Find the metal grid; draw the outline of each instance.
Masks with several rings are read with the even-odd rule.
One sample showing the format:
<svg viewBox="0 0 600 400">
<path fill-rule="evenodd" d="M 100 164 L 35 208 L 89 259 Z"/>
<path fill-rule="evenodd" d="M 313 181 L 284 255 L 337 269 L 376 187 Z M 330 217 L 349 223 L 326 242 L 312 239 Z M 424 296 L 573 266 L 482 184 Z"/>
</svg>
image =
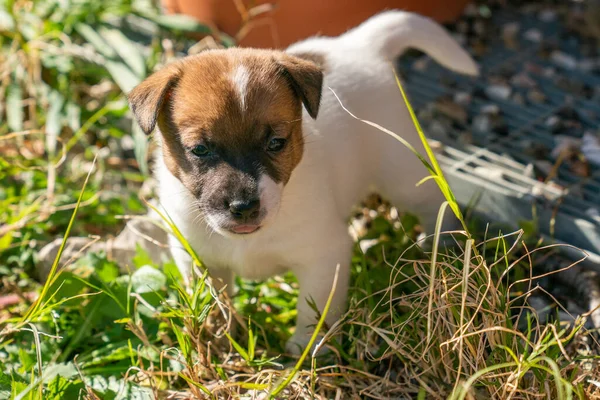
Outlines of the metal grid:
<svg viewBox="0 0 600 400">
<path fill-rule="evenodd" d="M 480 78 L 465 77 L 453 73 L 429 60 L 423 69 L 423 56 L 401 59 L 400 70 L 412 103 L 418 113 L 430 107 L 437 99 L 459 92 L 472 93 L 472 102 L 466 107 L 470 118 L 479 115 L 484 107 L 493 104 L 500 108 L 507 130 L 502 134 L 476 134 L 471 123 L 454 127 L 450 137 L 440 138 L 444 145 L 444 151 L 439 158 L 445 169 L 459 201 L 464 205 L 477 198 L 479 212 L 492 219 L 516 225 L 519 220 L 537 219 L 540 233 L 553 234 L 556 239 L 600 254 L 600 185 L 600 166 L 590 165 L 590 177 L 575 176 L 565 165 L 559 167 L 553 183 L 545 183 L 530 175 L 534 159 L 526 150 L 527 143 L 542 144 L 551 149 L 556 146 L 556 139 L 547 125 L 547 119 L 569 106 L 577 111 L 582 126 L 580 130 L 597 132 L 600 124 L 600 66 L 596 72 L 565 68 L 540 54 L 548 46 L 578 60 L 582 59 L 577 41 L 566 33 L 560 21 L 543 22 L 533 13 L 524 13 L 509 9 L 497 12 L 491 20 L 498 33 L 489 45 L 488 51 L 478 59 L 482 73 Z M 520 104 L 513 100 L 485 99 L 475 94 L 485 92 L 491 76 L 514 75 L 524 71 L 537 82 L 539 90 L 547 97 L 543 105 L 530 102 Z M 519 23 L 518 50 L 506 48 L 500 33 L 507 23 Z M 571 83 L 587 89 L 588 98 L 568 92 Z M 535 42 L 527 39 L 526 34 L 531 28 L 543 34 L 543 41 Z M 462 131 L 472 131 L 472 142 L 466 144 L 457 139 Z M 512 90 L 527 98 L 527 89 L 512 86 Z M 421 121 L 426 132 L 431 121 Z M 501 176 L 487 172 L 501 170 Z"/>
</svg>

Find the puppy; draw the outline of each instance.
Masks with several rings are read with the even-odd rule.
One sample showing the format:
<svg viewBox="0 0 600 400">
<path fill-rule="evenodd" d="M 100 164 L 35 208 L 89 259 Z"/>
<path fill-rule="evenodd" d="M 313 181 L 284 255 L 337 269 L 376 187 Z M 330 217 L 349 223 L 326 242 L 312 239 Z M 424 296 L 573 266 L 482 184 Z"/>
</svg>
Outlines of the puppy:
<svg viewBox="0 0 600 400">
<path fill-rule="evenodd" d="M 336 269 L 340 265 L 338 283 L 327 319 L 330 325 L 339 318 L 345 307 L 353 243 L 348 233 L 347 219 L 352 208 L 374 188 L 400 208 L 418 214 L 427 230 L 432 231 L 443 197 L 433 181 L 415 186 L 427 173 L 416 157 L 395 139 L 353 118 L 342 108 L 333 91 L 347 108 L 359 117 L 373 121 L 397 133 L 421 150 L 420 141 L 408 114 L 393 75 L 393 60 L 409 47 L 424 51 L 444 66 L 461 73 L 475 75 L 479 71 L 473 60 L 441 27 L 429 19 L 405 12 L 391 11 L 375 16 L 356 28 L 336 38 L 316 37 L 291 46 L 286 52 L 251 49 L 212 50 L 174 62 L 149 77 L 129 94 L 130 105 L 142 129 L 149 134 L 157 127 L 161 151 L 155 163 L 161 204 L 211 272 L 231 289 L 233 273 L 251 279 L 261 279 L 291 270 L 298 279 L 300 290 L 296 331 L 286 347 L 296 353 L 307 343 L 316 320 L 307 300 L 312 298 L 322 311 L 330 292 Z M 177 241 L 172 239 L 172 254 L 183 275 L 189 278 L 192 260 Z"/>
</svg>

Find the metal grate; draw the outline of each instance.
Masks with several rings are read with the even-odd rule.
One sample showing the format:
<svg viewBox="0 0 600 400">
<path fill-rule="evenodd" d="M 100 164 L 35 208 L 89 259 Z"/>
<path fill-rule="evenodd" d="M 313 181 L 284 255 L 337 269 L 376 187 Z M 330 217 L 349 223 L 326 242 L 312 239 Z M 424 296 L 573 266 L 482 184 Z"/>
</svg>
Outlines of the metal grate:
<svg viewBox="0 0 600 400">
<path fill-rule="evenodd" d="M 566 29 L 558 16 L 553 21 L 545 22 L 539 18 L 540 8 L 529 12 L 507 9 L 496 12 L 491 19 L 495 32 L 487 46 L 488 50 L 478 58 L 482 73 L 480 78 L 463 77 L 450 72 L 424 56 L 404 57 L 399 64 L 411 100 L 427 133 L 444 144 L 444 150 L 439 159 L 444 166 L 459 201 L 464 205 L 479 197 L 478 211 L 490 218 L 515 225 L 521 219 L 530 220 L 537 216 L 539 231 L 544 234 L 553 234 L 556 239 L 600 254 L 600 166 L 591 164 L 587 176 L 575 173 L 564 164 L 557 168 L 556 177 L 547 182 L 535 174 L 536 163 L 541 160 L 531 152 L 533 146 L 541 146 L 551 150 L 557 146 L 558 138 L 550 127 L 552 117 L 575 109 L 580 125 L 560 132 L 579 139 L 585 131 L 597 134 L 600 124 L 600 58 L 598 54 L 582 56 L 578 37 Z M 441 135 L 434 126 L 437 118 L 433 105 L 443 97 L 453 98 L 457 93 L 469 94 L 472 99 L 465 107 L 469 120 L 463 123 L 454 121 L 449 129 Z M 518 74 L 524 74 L 537 84 L 536 91 L 543 93 L 546 99 L 541 103 L 526 100 L 534 89 L 509 84 L 512 92 L 509 98 L 501 99 L 484 95 L 495 78 L 508 81 Z M 504 128 L 499 132 L 478 132 L 476 119 L 490 106 L 499 108 Z M 501 34 L 508 24 L 519 25 L 516 37 L 517 49 L 507 48 Z M 528 39 L 536 31 L 544 38 L 539 43 Z M 565 62 L 550 56 L 554 51 L 554 56 L 568 56 Z M 547 161 L 555 165 L 556 158 L 547 155 Z M 575 69 L 564 65 L 577 60 Z"/>
</svg>

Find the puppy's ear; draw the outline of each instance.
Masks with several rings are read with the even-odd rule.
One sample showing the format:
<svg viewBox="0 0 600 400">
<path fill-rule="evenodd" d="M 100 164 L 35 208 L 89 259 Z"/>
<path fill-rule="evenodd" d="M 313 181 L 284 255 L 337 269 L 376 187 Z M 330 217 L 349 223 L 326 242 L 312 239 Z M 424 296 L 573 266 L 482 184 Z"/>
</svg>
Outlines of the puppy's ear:
<svg viewBox="0 0 600 400">
<path fill-rule="evenodd" d="M 145 80 L 133 89 L 128 95 L 128 101 L 138 123 L 145 133 L 149 134 L 153 131 L 160 113 L 170 96 L 171 90 L 176 84 L 180 76 L 180 68 L 176 63 L 167 66 L 151 75 Z"/>
<path fill-rule="evenodd" d="M 323 79 L 323 74 L 321 68 L 314 63 L 300 58 L 288 55 L 284 55 L 278 60 L 278 64 L 282 67 L 284 74 L 289 81 L 293 89 L 302 101 L 309 115 L 314 119 L 317 117 L 321 98 Z"/>
</svg>

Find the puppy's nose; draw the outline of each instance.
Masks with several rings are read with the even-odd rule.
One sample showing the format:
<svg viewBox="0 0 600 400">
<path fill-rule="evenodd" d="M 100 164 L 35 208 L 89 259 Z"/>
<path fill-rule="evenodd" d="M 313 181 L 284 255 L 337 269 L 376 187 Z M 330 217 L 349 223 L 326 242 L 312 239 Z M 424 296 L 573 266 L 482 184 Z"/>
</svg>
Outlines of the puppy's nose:
<svg viewBox="0 0 600 400">
<path fill-rule="evenodd" d="M 248 201 L 242 200 L 237 200 L 229 203 L 229 209 L 234 218 L 244 220 L 255 218 L 259 215 L 259 200 L 252 200 Z"/>
</svg>

